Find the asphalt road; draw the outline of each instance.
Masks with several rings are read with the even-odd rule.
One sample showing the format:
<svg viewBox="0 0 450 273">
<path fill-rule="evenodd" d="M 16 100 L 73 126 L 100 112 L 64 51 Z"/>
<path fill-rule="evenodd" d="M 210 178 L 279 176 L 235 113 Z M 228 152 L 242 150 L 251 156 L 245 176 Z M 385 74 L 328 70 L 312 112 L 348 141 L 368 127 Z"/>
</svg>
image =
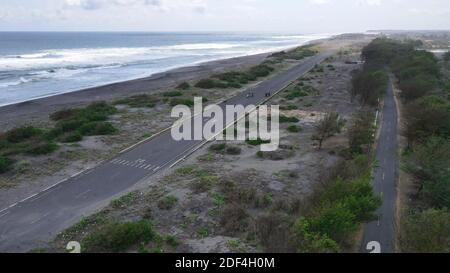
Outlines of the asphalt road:
<svg viewBox="0 0 450 273">
<path fill-rule="evenodd" d="M 105 205 L 113 197 L 130 189 L 135 185 L 162 170 L 169 167 L 188 155 L 206 141 L 176 141 L 172 139 L 170 130 L 127 151 L 116 158 L 102 164 L 91 170 L 68 179 L 40 193 L 6 209 L 0 210 L 0 252 L 25 252 L 35 248 L 43 246 L 60 232 L 80 220 L 83 215 Z M 263 82 L 257 86 L 230 99 L 220 106 L 240 104 L 245 106 L 251 104 L 258 105 L 266 100 L 265 94 L 269 92 L 274 93 L 289 84 L 327 58 L 331 54 L 323 53 L 307 59 L 304 63 L 294 67 Z M 249 91 L 255 95 L 250 98 L 246 98 Z"/>
<path fill-rule="evenodd" d="M 382 197 L 383 204 L 377 212 L 378 220 L 370 223 L 365 226 L 362 249 L 360 250 L 365 253 L 371 253 L 372 251 L 384 253 L 393 253 L 395 250 L 394 244 L 395 236 L 395 218 L 397 177 L 398 163 L 397 153 L 398 149 L 397 134 L 397 108 L 393 91 L 392 79 L 390 79 L 388 89 L 384 101 L 383 117 L 381 130 L 376 153 L 376 156 L 379 166 L 376 171 L 373 183 L 375 192 Z"/>
</svg>

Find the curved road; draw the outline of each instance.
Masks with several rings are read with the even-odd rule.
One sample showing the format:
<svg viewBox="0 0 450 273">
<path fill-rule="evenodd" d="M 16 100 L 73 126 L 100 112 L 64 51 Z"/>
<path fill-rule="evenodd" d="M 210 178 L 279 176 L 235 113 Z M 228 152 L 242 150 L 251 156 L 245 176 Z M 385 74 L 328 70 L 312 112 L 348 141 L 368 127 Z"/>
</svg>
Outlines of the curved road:
<svg viewBox="0 0 450 273">
<path fill-rule="evenodd" d="M 365 226 L 362 248 L 361 251 L 365 253 L 377 252 L 386 253 L 393 253 L 395 250 L 395 216 L 397 189 L 397 178 L 398 162 L 397 153 L 398 149 L 397 134 L 397 106 L 394 97 L 392 79 L 390 78 L 387 92 L 384 100 L 383 117 L 379 139 L 377 147 L 376 156 L 379 166 L 376 171 L 373 184 L 375 192 L 381 196 L 383 202 L 381 207 L 378 211 L 378 220 L 371 222 Z"/>
<path fill-rule="evenodd" d="M 91 170 L 68 179 L 42 192 L 8 208 L 0 210 L 0 252 L 25 252 L 35 248 L 44 246 L 61 231 L 75 223 L 86 213 L 94 212 L 96 208 L 105 206 L 111 198 L 132 188 L 133 186 L 177 162 L 205 143 L 205 141 L 183 141 L 177 142 L 172 139 L 170 130 L 157 136 L 133 148 L 114 159 L 104 163 Z M 265 95 L 268 91 L 273 92 L 280 90 L 313 68 L 316 64 L 320 63 L 328 57 L 331 53 L 322 53 L 305 60 L 302 64 L 296 66 L 263 82 L 250 90 L 255 94 L 250 98 L 246 97 L 248 90 L 225 102 L 229 105 L 241 104 L 245 106 L 250 104 L 257 105 L 266 101 Z"/>
</svg>

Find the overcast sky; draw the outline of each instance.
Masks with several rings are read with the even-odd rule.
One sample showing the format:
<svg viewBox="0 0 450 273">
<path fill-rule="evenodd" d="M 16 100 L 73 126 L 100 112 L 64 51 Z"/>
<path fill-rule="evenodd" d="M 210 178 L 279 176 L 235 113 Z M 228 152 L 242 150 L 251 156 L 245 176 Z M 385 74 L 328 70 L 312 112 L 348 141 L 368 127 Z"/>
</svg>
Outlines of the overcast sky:
<svg viewBox="0 0 450 273">
<path fill-rule="evenodd" d="M 450 0 L 445 0 L 0 0 L 0 30 L 7 31 L 25 30 L 76 31 L 224 31 L 258 31 L 303 33 L 364 31 L 371 29 L 450 29 Z"/>
</svg>

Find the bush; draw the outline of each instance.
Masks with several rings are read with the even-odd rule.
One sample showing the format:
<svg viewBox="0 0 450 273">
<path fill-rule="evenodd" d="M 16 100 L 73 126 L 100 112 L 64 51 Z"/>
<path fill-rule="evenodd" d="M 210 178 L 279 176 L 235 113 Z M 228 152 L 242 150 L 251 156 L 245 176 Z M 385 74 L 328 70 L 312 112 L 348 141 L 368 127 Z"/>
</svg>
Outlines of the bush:
<svg viewBox="0 0 450 273">
<path fill-rule="evenodd" d="M 177 89 L 186 90 L 191 88 L 190 84 L 188 82 L 184 82 L 180 84 L 177 86 Z"/>
<path fill-rule="evenodd" d="M 302 130 L 303 129 L 299 126 L 295 125 L 292 125 L 287 128 L 288 132 L 295 133 L 301 132 Z"/>
<path fill-rule="evenodd" d="M 78 114 L 79 110 L 77 109 L 67 109 L 59 111 L 58 111 L 50 115 L 50 119 L 54 121 L 58 121 L 67 119 L 71 118 L 77 114 Z"/>
<path fill-rule="evenodd" d="M 153 240 L 156 236 L 152 223 L 148 219 L 135 222 L 117 223 L 110 223 L 86 237 L 83 242 L 84 252 L 121 252 L 126 251 L 131 247 L 142 243 L 146 244 Z"/>
<path fill-rule="evenodd" d="M 365 174 L 351 181 L 346 181 L 340 178 L 325 186 L 324 190 L 316 193 L 316 200 L 313 199 L 313 210 L 308 217 L 300 219 L 298 225 L 302 227 L 302 234 L 325 239 L 326 242 L 330 243 L 329 239 L 339 244 L 345 244 L 350 237 L 356 232 L 362 223 L 369 222 L 375 219 L 375 213 L 377 209 L 381 204 L 381 199 L 374 194 L 371 182 L 371 175 L 366 168 Z"/>
<path fill-rule="evenodd" d="M 117 130 L 112 124 L 105 122 L 90 122 L 83 125 L 79 128 L 79 132 L 84 136 L 94 136 L 105 135 L 109 135 L 113 134 L 117 132 Z"/>
<path fill-rule="evenodd" d="M 248 219 L 249 215 L 243 207 L 237 204 L 231 204 L 226 206 L 223 210 L 221 214 L 220 224 L 223 229 L 227 235 L 231 235 L 233 236 L 240 232 L 246 231 L 248 224 Z"/>
<path fill-rule="evenodd" d="M 259 138 L 255 140 L 247 140 L 246 143 L 252 146 L 258 146 L 263 144 L 267 144 L 271 142 L 270 140 L 263 140 Z"/>
<path fill-rule="evenodd" d="M 145 94 L 141 94 L 143 95 L 138 95 L 132 96 L 128 98 L 122 99 L 115 102 L 113 103 L 116 105 L 127 105 L 134 108 L 151 108 L 155 107 L 159 100 L 158 98 Z"/>
<path fill-rule="evenodd" d="M 450 208 L 450 201 L 448 197 L 450 194 L 450 171 L 448 167 L 450 164 L 450 141 L 447 139 L 436 137 L 430 137 L 425 143 L 417 145 L 411 151 L 405 158 L 405 167 L 418 178 L 420 186 L 419 194 L 426 202 L 429 206 L 441 208 L 444 207 Z"/>
<path fill-rule="evenodd" d="M 247 84 L 248 82 L 258 80 L 256 79 L 270 75 L 275 69 L 266 64 L 261 64 L 251 68 L 247 71 L 243 72 L 239 72 L 233 71 L 215 75 L 210 78 L 200 80 L 195 86 L 199 88 L 207 89 L 220 88 L 240 88 L 242 84 Z"/>
<path fill-rule="evenodd" d="M 83 138 L 83 137 L 80 132 L 75 131 L 67 134 L 62 137 L 61 141 L 65 143 L 72 143 L 81 141 Z"/>
<path fill-rule="evenodd" d="M 195 86 L 195 87 L 200 88 L 207 89 L 211 89 L 222 86 L 219 82 L 212 79 L 201 79 Z"/>
<path fill-rule="evenodd" d="M 52 142 L 41 142 L 39 143 L 33 143 L 28 149 L 27 147 L 26 153 L 30 154 L 31 155 L 44 155 L 52 153 L 58 149 L 59 147 L 58 145 Z"/>
<path fill-rule="evenodd" d="M 225 143 L 217 143 L 219 144 L 214 144 L 210 146 L 209 150 L 216 152 L 221 152 L 225 151 L 225 150 L 227 146 Z"/>
<path fill-rule="evenodd" d="M 0 174 L 9 171 L 14 163 L 14 161 L 6 157 L 0 155 Z"/>
<path fill-rule="evenodd" d="M 6 138 L 9 142 L 14 143 L 19 143 L 29 139 L 35 136 L 40 136 L 43 132 L 42 130 L 31 126 L 26 126 L 28 127 L 22 127 L 14 129 L 11 130 L 6 133 Z"/>
<path fill-rule="evenodd" d="M 162 95 L 165 97 L 176 97 L 183 96 L 183 93 L 179 91 L 170 91 L 172 92 L 167 92 Z"/>
<path fill-rule="evenodd" d="M 233 146 L 230 146 L 226 148 L 226 153 L 229 155 L 240 155 L 242 151 L 241 148 Z"/>
<path fill-rule="evenodd" d="M 194 100 L 190 99 L 186 99 L 176 98 L 170 101 L 170 106 L 174 107 L 180 105 L 188 106 L 189 107 L 193 107 L 194 105 Z"/>
<path fill-rule="evenodd" d="M 193 182 L 192 187 L 195 193 L 202 193 L 207 192 L 212 189 L 214 185 L 218 182 L 218 178 L 219 177 L 206 175 L 201 177 L 200 178 Z"/>
<path fill-rule="evenodd" d="M 450 252 L 450 213 L 447 209 L 439 210 L 431 209 L 406 217 L 402 226 L 400 238 L 400 243 L 402 252 L 411 253 L 446 253 Z"/>
<path fill-rule="evenodd" d="M 159 201 L 158 206 L 160 209 L 165 210 L 169 210 L 171 209 L 177 204 L 178 200 L 179 199 L 174 196 L 166 196 L 166 197 Z"/>
<path fill-rule="evenodd" d="M 281 115 L 279 121 L 281 123 L 298 123 L 300 120 L 298 118 L 294 117 L 288 117 Z"/>
</svg>

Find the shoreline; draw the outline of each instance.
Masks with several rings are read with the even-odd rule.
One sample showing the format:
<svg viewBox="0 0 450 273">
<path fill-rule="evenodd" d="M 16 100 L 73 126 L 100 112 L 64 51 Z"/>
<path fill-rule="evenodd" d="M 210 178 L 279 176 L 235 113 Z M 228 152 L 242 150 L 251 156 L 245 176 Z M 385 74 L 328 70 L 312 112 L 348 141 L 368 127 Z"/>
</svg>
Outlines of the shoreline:
<svg viewBox="0 0 450 273">
<path fill-rule="evenodd" d="M 189 65 L 154 74 L 149 76 L 130 80 L 120 81 L 113 83 L 42 97 L 2 106 L 0 106 L 0 126 L 3 132 L 17 127 L 33 124 L 45 123 L 51 113 L 67 108 L 79 107 L 84 106 L 96 101 L 111 101 L 138 94 L 156 92 L 162 89 L 169 89 L 174 88 L 179 84 L 186 81 L 193 81 L 208 77 L 214 74 L 226 72 L 233 70 L 242 70 L 261 63 L 270 55 L 280 50 L 269 52 L 203 62 L 193 65 Z M 290 50 L 297 47 L 328 40 L 337 36 L 333 36 L 326 38 L 318 38 L 283 50 Z"/>
<path fill-rule="evenodd" d="M 61 109 L 86 105 L 95 101 L 110 101 L 138 94 L 153 92 L 157 92 L 158 90 L 174 88 L 179 84 L 186 81 L 198 80 L 216 73 L 238 69 L 246 68 L 260 63 L 273 52 L 269 52 L 238 57 L 222 59 L 171 69 L 165 72 L 156 73 L 151 76 L 117 82 L 79 90 L 47 96 L 7 105 L 0 106 L 0 125 L 4 131 L 24 124 L 30 123 Z"/>
<path fill-rule="evenodd" d="M 111 86 L 120 84 L 131 83 L 136 81 L 149 80 L 154 80 L 154 78 L 158 78 L 167 74 L 182 72 L 186 72 L 185 70 L 195 69 L 196 67 L 203 66 L 208 66 L 216 64 L 221 64 L 222 62 L 242 60 L 258 56 L 262 56 L 266 57 L 276 52 L 287 51 L 319 41 L 327 40 L 336 36 L 336 35 L 328 36 L 330 37 L 313 39 L 297 45 L 280 49 L 280 48 L 271 50 L 267 52 L 253 53 L 246 55 L 232 57 L 228 57 L 189 63 L 179 66 L 175 66 L 164 71 L 158 72 L 145 76 L 138 76 L 109 82 L 99 83 L 90 87 L 63 91 L 64 92 L 57 92 L 32 98 L 10 103 L 0 104 L 0 110 L 6 107 L 18 105 L 41 100 L 57 96 L 69 94 L 71 93 L 82 92 L 95 89 L 102 89 Z"/>
</svg>

